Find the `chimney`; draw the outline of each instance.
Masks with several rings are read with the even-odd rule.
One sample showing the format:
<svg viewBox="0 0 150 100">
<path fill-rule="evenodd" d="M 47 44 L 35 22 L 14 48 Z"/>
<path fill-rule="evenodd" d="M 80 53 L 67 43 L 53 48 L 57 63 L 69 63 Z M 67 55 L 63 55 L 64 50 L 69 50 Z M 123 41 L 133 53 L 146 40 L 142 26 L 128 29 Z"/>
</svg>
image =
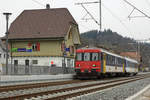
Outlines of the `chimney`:
<svg viewBox="0 0 150 100">
<path fill-rule="evenodd" d="M 46 9 L 50 9 L 50 5 L 48 4 L 46 4 Z"/>
</svg>

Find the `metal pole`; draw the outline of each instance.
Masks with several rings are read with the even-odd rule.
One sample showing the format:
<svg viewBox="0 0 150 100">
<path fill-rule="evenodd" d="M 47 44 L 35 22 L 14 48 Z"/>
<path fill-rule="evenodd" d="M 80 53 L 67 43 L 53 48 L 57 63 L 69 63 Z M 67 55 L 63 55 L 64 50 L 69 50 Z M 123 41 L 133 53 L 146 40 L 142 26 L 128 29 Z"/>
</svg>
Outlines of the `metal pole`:
<svg viewBox="0 0 150 100">
<path fill-rule="evenodd" d="M 9 35 L 8 29 L 8 25 L 9 15 L 11 15 L 11 13 L 4 13 L 2 14 L 6 16 L 6 74 L 8 74 L 8 33 Z"/>
<path fill-rule="evenodd" d="M 139 64 L 138 69 L 141 70 L 142 66 L 141 58 L 140 47 L 140 43 L 138 41 L 138 48 L 139 60 Z"/>
<path fill-rule="evenodd" d="M 100 25 L 100 32 L 102 29 L 102 10 L 101 3 L 102 5 L 101 0 L 99 1 L 99 5 L 100 15 L 100 23 L 99 21 Z"/>
<path fill-rule="evenodd" d="M 66 74 L 66 67 L 65 56 L 65 52 L 64 55 L 64 68 L 63 73 Z"/>
<path fill-rule="evenodd" d="M 66 62 L 65 62 L 67 54 L 66 53 L 66 45 L 65 41 L 66 42 L 64 37 L 64 50 L 63 54 L 64 58 L 64 60 L 63 64 L 64 62 L 63 67 L 63 73 L 66 74 Z"/>
</svg>

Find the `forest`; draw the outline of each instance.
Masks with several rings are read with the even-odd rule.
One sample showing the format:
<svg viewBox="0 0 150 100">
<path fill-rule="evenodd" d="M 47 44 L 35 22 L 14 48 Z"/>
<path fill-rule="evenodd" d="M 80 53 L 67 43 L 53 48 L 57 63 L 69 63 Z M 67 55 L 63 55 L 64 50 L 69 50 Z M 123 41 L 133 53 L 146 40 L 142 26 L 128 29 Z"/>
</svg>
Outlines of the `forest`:
<svg viewBox="0 0 150 100">
<path fill-rule="evenodd" d="M 108 29 L 100 32 L 96 30 L 92 30 L 81 34 L 80 36 L 81 40 L 81 44 L 82 43 L 78 48 L 84 47 L 88 45 L 91 46 L 100 47 L 111 51 L 115 53 L 120 54 L 122 52 L 138 52 L 141 56 L 141 58 L 139 63 L 141 63 L 141 67 L 142 69 L 146 68 L 150 68 L 150 43 L 142 42 L 137 42 L 137 41 L 133 39 L 128 37 L 124 37 L 120 35 L 118 34 L 120 33 L 114 32 L 110 29 Z"/>
</svg>

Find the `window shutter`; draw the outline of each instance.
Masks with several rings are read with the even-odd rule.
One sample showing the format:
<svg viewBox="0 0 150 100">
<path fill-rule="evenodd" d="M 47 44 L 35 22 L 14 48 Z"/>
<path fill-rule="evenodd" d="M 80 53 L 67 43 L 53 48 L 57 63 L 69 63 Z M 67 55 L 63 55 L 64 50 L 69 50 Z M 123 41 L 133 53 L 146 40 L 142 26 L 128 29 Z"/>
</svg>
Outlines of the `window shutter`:
<svg viewBox="0 0 150 100">
<path fill-rule="evenodd" d="M 40 51 L 40 43 L 37 43 L 37 51 Z"/>
<path fill-rule="evenodd" d="M 63 42 L 61 45 L 61 51 L 64 52 L 65 46 L 65 44 Z"/>
<path fill-rule="evenodd" d="M 29 49 L 32 45 L 32 43 L 28 43 L 28 44 Z"/>
</svg>

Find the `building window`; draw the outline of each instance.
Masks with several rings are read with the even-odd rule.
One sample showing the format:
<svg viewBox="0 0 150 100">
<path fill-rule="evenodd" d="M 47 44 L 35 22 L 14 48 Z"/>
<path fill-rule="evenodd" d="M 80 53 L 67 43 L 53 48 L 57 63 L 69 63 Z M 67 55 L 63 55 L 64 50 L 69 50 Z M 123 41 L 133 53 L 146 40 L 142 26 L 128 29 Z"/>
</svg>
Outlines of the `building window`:
<svg viewBox="0 0 150 100">
<path fill-rule="evenodd" d="M 38 60 L 32 60 L 32 64 L 38 64 Z"/>
<path fill-rule="evenodd" d="M 30 48 L 32 48 L 32 51 L 40 51 L 40 43 L 38 42 L 36 43 L 29 43 L 28 46 Z"/>
<path fill-rule="evenodd" d="M 67 59 L 67 67 L 71 67 L 71 59 Z"/>
<path fill-rule="evenodd" d="M 14 65 L 17 66 L 18 66 L 18 60 L 14 60 Z"/>
<path fill-rule="evenodd" d="M 25 66 L 29 66 L 29 60 L 25 60 Z"/>
<path fill-rule="evenodd" d="M 2 53 L 1 55 L 0 53 L 0 59 L 1 57 Z"/>
<path fill-rule="evenodd" d="M 35 44 L 32 44 L 32 49 L 33 51 L 37 51 L 37 44 L 33 43 Z"/>
<path fill-rule="evenodd" d="M 5 59 L 5 55 L 4 53 L 4 57 Z"/>
</svg>

